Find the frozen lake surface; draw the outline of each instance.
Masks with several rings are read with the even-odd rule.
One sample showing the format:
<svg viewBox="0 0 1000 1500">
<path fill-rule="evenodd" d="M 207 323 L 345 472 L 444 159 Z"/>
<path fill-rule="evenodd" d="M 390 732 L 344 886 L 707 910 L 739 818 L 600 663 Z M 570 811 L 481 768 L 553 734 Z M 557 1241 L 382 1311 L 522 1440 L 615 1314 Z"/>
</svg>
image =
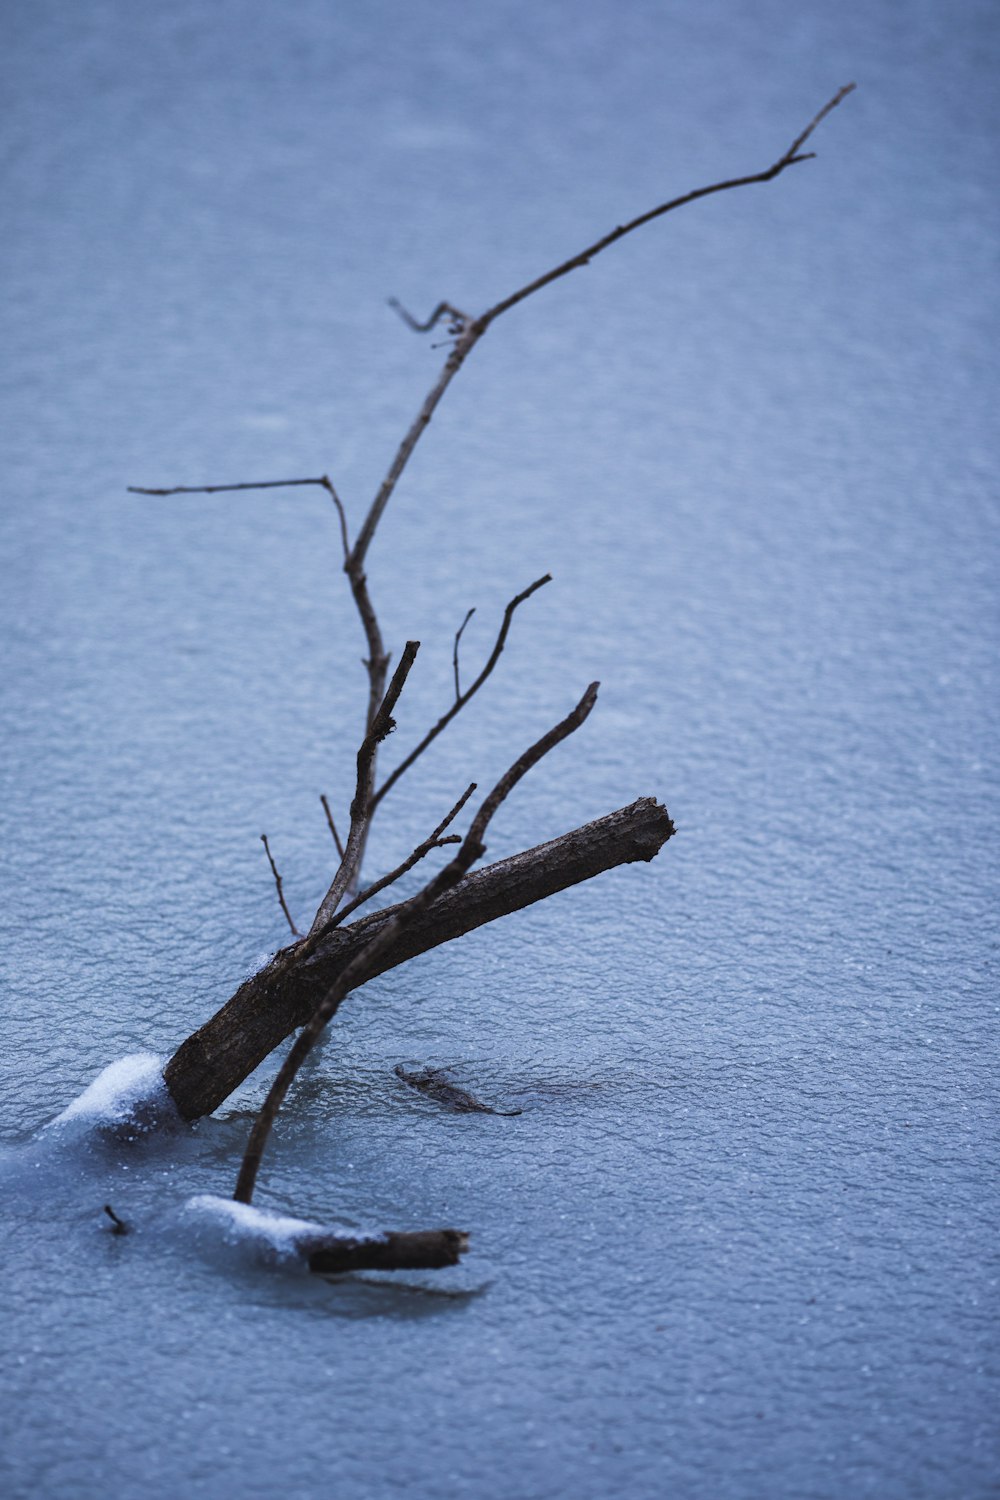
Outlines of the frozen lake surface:
<svg viewBox="0 0 1000 1500">
<path fill-rule="evenodd" d="M 251 4 L 36 0 L 5 17 L 2 444 L 5 791 L 0 1177 L 6 1225 L 0 1404 L 5 1495 L 49 1500 L 468 1495 L 494 1500 L 979 1499 L 997 1485 L 997 622 L 996 11 L 981 0 L 676 6 L 636 0 Z M 125 488 L 331 473 L 355 525 L 442 358 L 385 308 L 392 293 L 423 314 L 443 296 L 474 313 L 661 198 L 770 164 L 838 85 L 860 83 L 815 139 L 819 160 L 654 224 L 496 325 L 446 397 L 368 560 L 387 640 L 425 642 L 399 721 L 404 749 L 449 702 L 452 635 L 471 604 L 466 670 L 486 653 L 505 600 L 547 569 L 555 582 L 524 607 L 490 687 L 386 806 L 366 869 L 391 869 L 435 824 L 471 776 L 485 786 L 599 677 L 602 697 L 586 727 L 521 785 L 490 832 L 493 859 L 653 793 L 680 828 L 654 864 L 617 871 L 394 971 L 349 1000 L 279 1120 L 250 1224 L 220 1212 L 273 1059 L 212 1120 L 121 1148 L 94 1129 L 155 1083 L 161 1060 L 284 938 L 258 834 L 268 831 L 294 911 L 305 917 L 326 886 L 332 853 L 317 794 L 346 813 L 364 684 L 333 517 L 318 491 L 140 501 Z M 454 1272 L 312 1281 L 281 1259 L 289 1218 L 376 1230 L 454 1224 L 472 1232 L 472 1251 Z M 517 1118 L 448 1114 L 395 1077 L 396 1064 L 436 1066 Z M 105 1202 L 134 1227 L 111 1235 Z"/>
</svg>

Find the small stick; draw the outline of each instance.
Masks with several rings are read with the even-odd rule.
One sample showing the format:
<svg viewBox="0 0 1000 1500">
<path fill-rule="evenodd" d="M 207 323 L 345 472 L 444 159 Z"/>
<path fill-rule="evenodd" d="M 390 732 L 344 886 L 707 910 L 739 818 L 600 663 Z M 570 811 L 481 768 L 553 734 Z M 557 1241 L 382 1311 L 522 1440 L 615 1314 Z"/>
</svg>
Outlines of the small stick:
<svg viewBox="0 0 1000 1500">
<path fill-rule="evenodd" d="M 343 860 L 345 851 L 331 812 L 327 798 L 325 794 L 321 794 L 320 799 L 326 815 L 327 822 L 341 860 Z"/>
<path fill-rule="evenodd" d="M 461 637 L 465 629 L 475 612 L 475 607 L 471 607 L 468 611 L 454 638 L 453 661 L 455 692 L 455 700 L 457 704 L 461 697 L 459 673 L 459 646 Z"/>
<path fill-rule="evenodd" d="M 261 837 L 275 882 L 280 905 L 294 937 L 300 937 L 301 935 L 294 922 L 284 898 L 282 880 L 270 851 L 267 835 L 262 833 Z"/>
<path fill-rule="evenodd" d="M 130 1226 L 118 1216 L 110 1205 L 107 1204 L 103 1206 L 103 1212 L 108 1216 L 112 1223 L 111 1233 L 117 1236 L 122 1236 L 127 1235 L 130 1231 Z"/>
</svg>

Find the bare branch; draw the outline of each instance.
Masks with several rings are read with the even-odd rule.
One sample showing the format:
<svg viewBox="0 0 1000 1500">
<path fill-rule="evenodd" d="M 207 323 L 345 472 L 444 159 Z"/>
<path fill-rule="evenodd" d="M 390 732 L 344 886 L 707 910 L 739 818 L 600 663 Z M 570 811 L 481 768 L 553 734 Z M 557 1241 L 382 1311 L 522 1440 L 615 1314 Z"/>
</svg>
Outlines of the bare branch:
<svg viewBox="0 0 1000 1500">
<path fill-rule="evenodd" d="M 345 851 L 334 821 L 327 798 L 325 794 L 320 794 L 320 800 L 325 812 L 328 825 L 336 846 L 340 859 L 343 860 Z"/>
<path fill-rule="evenodd" d="M 471 607 L 468 611 L 454 638 L 453 657 L 453 665 L 455 689 L 455 699 L 457 703 L 461 697 L 459 671 L 459 646 L 462 634 L 475 612 L 475 607 Z"/>
<path fill-rule="evenodd" d="M 583 251 L 521 288 L 470 322 L 444 301 L 440 303 L 425 324 L 419 323 L 393 299 L 392 304 L 410 326 L 419 331 L 428 331 L 448 312 L 455 316 L 457 338 L 435 384 L 425 399 L 415 419 L 399 446 L 384 480 L 361 527 L 352 552 L 352 563 L 361 566 L 384 511 L 417 443 L 431 420 L 437 406 L 452 380 L 479 339 L 498 317 L 545 286 L 589 262 L 595 256 L 623 237 L 649 222 L 687 204 L 716 193 L 751 184 L 771 181 L 790 165 L 809 159 L 813 154 L 799 155 L 799 149 L 821 122 L 856 86 L 852 83 L 841 88 L 797 138 L 790 149 L 765 171 L 700 188 L 663 204 L 618 227 Z"/>
<path fill-rule="evenodd" d="M 482 840 L 496 810 L 531 767 L 586 720 L 596 700 L 598 684 L 592 682 L 572 712 L 521 755 L 507 771 L 481 805 L 455 857 L 414 896 L 396 908 L 394 915 L 380 928 L 341 973 L 291 1047 L 273 1083 L 251 1131 L 234 1193 L 235 1200 L 250 1203 L 263 1153 L 274 1120 L 301 1065 L 342 1002 L 377 954 L 389 948 L 399 933 L 447 891 L 460 882 L 486 850 Z"/>
<path fill-rule="evenodd" d="M 392 714 L 419 648 L 420 642 L 408 641 L 391 682 L 358 751 L 356 788 L 350 811 L 351 820 L 345 852 L 333 881 L 321 903 L 308 936 L 311 940 L 335 913 L 340 900 L 358 868 L 373 808 L 373 788 L 377 747 L 395 727 Z"/>
<path fill-rule="evenodd" d="M 476 788 L 476 783 L 471 783 L 451 810 L 429 837 L 414 849 L 404 862 L 360 893 L 349 905 L 338 912 L 323 931 L 324 937 L 330 928 L 340 925 L 358 908 L 397 880 L 428 854 L 432 849 L 463 842 L 458 835 L 441 836 L 445 830 L 454 820 Z"/>
<path fill-rule="evenodd" d="M 373 812 L 390 789 L 456 716 L 492 673 L 504 648 L 513 616 L 517 608 L 539 589 L 551 580 L 551 574 L 545 574 L 508 602 L 494 647 L 484 667 L 465 693 L 457 695 L 454 703 L 417 745 L 392 772 L 374 795 L 372 806 Z"/>
<path fill-rule="evenodd" d="M 294 922 L 290 913 L 284 897 L 282 880 L 272 856 L 266 834 L 262 834 L 261 837 L 275 883 L 278 897 L 281 908 L 289 925 L 293 937 L 300 937 L 301 935 Z"/>
<path fill-rule="evenodd" d="M 499 316 L 552 282 L 585 264 L 619 239 L 668 212 L 706 196 L 753 183 L 771 181 L 789 166 L 808 159 L 813 154 L 800 151 L 819 124 L 856 87 L 851 83 L 838 91 L 776 162 L 764 171 L 701 188 L 665 203 L 620 226 L 578 254 L 514 292 L 474 320 L 446 301 L 441 301 L 424 323 L 416 319 L 394 298 L 389 302 L 409 326 L 420 333 L 433 329 L 442 319 L 451 318 L 449 332 L 455 341 L 437 379 L 399 445 L 352 548 L 343 507 L 328 476 L 197 487 L 180 486 L 167 489 L 129 488 L 134 494 L 167 495 L 319 484 L 329 492 L 338 512 L 344 556 L 344 566 L 366 638 L 368 654 L 364 662 L 369 680 L 366 738 L 370 732 L 384 695 L 389 661 L 367 585 L 364 562 L 376 529 L 396 486 L 448 386 L 479 339 Z M 508 615 L 488 666 L 465 695 L 461 694 L 458 673 L 458 643 L 464 623 L 456 637 L 454 656 L 456 701 L 406 760 L 394 770 L 373 798 L 368 818 L 360 829 L 350 863 L 347 887 L 353 890 L 359 877 L 371 815 L 386 792 L 450 721 L 489 674 L 502 647 L 509 621 Z M 512 609 L 546 578 L 512 602 Z M 326 900 L 315 920 L 320 922 Z"/>
<path fill-rule="evenodd" d="M 855 87 L 853 83 L 843 87 L 823 108 L 787 151 L 769 169 L 738 178 L 726 180 L 695 190 L 657 206 L 612 231 L 581 252 L 523 287 L 492 307 L 472 324 L 471 328 L 483 331 L 502 314 L 536 292 L 575 269 L 586 265 L 597 255 L 614 243 L 648 223 L 674 210 L 713 194 L 744 186 L 772 181 L 789 166 L 813 158 L 814 152 L 800 157 L 798 150 L 819 124 Z"/>
<path fill-rule="evenodd" d="M 167 488 L 127 487 L 127 492 L 131 493 L 162 497 L 180 494 L 212 494 L 226 492 L 304 486 L 320 486 L 328 491 L 338 512 L 345 561 L 349 557 L 350 549 L 345 510 L 328 475 L 323 476 L 272 481 L 244 482 L 203 486 L 178 486 Z"/>
</svg>

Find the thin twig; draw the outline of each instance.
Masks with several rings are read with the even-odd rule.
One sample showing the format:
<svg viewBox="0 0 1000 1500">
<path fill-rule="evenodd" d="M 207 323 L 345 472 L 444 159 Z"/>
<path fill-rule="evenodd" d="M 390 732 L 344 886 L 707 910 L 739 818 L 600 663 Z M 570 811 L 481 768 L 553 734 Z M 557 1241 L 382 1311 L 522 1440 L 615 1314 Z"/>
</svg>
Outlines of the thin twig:
<svg viewBox="0 0 1000 1500">
<path fill-rule="evenodd" d="M 340 859 L 343 860 L 345 851 L 334 821 L 327 798 L 325 794 L 321 794 L 320 799 L 325 812 L 329 828 L 334 840 Z"/>
<path fill-rule="evenodd" d="M 231 491 L 317 485 L 329 489 L 331 488 L 328 478 L 322 476 L 313 478 L 302 478 L 221 484 L 201 486 L 177 486 L 169 488 L 152 488 L 132 486 L 127 486 L 127 492 L 155 496 L 169 496 L 177 494 L 210 494 Z"/>
<path fill-rule="evenodd" d="M 373 812 L 390 789 L 447 726 L 475 694 L 493 671 L 504 648 L 513 616 L 517 608 L 539 589 L 551 580 L 551 574 L 545 574 L 508 602 L 493 649 L 484 667 L 465 693 L 457 695 L 455 701 L 412 751 L 393 770 L 373 797 L 372 806 Z"/>
<path fill-rule="evenodd" d="M 851 83 L 841 88 L 816 116 L 782 156 L 766 170 L 734 179 L 725 180 L 693 191 L 666 202 L 618 227 L 576 255 L 534 280 L 492 307 L 470 326 L 483 331 L 502 314 L 539 290 L 579 267 L 586 265 L 597 255 L 614 243 L 648 223 L 672 211 L 710 195 L 744 186 L 772 181 L 791 165 L 815 158 L 815 153 L 799 154 L 799 149 L 822 121 L 857 85 Z"/>
<path fill-rule="evenodd" d="M 453 663 L 455 690 L 455 699 L 457 703 L 461 697 L 459 671 L 459 646 L 462 634 L 475 612 L 475 607 L 471 607 L 468 611 L 454 638 L 453 657 Z"/>
<path fill-rule="evenodd" d="M 302 935 L 297 928 L 290 913 L 283 894 L 283 883 L 271 853 L 266 834 L 262 834 L 261 837 L 275 882 L 280 905 L 294 937 L 299 937 Z"/>
<path fill-rule="evenodd" d="M 196 486 L 178 486 L 167 488 L 128 487 L 126 492 L 161 497 L 182 494 L 212 494 L 225 492 L 302 486 L 318 486 L 327 490 L 338 512 L 345 563 L 350 554 L 350 546 L 345 509 L 328 475 L 314 477 Z"/>
<path fill-rule="evenodd" d="M 471 783 L 451 810 L 428 838 L 415 848 L 403 863 L 364 890 L 347 906 L 339 910 L 323 932 L 324 937 L 330 928 L 341 925 L 353 912 L 406 873 L 433 849 L 463 842 L 458 835 L 441 836 L 445 830 L 454 820 L 476 788 L 476 783 Z"/>
<path fill-rule="evenodd" d="M 354 984 L 378 954 L 391 946 L 398 934 L 448 889 L 459 883 L 485 851 L 483 840 L 489 823 L 496 810 L 530 768 L 585 721 L 596 700 L 598 684 L 592 682 L 572 712 L 521 755 L 507 771 L 481 805 L 455 857 L 416 894 L 396 908 L 393 916 L 380 928 L 341 973 L 291 1047 L 254 1122 L 234 1192 L 236 1201 L 251 1202 L 262 1156 L 273 1122 L 302 1063 Z"/>
</svg>

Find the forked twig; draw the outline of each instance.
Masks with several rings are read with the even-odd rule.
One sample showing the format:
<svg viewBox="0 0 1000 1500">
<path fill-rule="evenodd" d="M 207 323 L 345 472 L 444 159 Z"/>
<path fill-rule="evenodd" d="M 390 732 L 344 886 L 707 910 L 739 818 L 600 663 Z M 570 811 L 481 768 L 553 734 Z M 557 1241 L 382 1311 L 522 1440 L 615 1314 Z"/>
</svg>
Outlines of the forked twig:
<svg viewBox="0 0 1000 1500">
<path fill-rule="evenodd" d="M 358 908 L 397 880 L 435 848 L 462 842 L 459 835 L 443 837 L 444 831 L 455 819 L 476 788 L 476 783 L 470 783 L 458 801 L 429 837 L 416 847 L 400 865 L 361 892 L 350 904 L 339 911 L 324 930 L 324 937 L 329 928 L 340 925 Z"/>
<path fill-rule="evenodd" d="M 374 795 L 372 801 L 373 812 L 390 789 L 447 726 L 476 693 L 492 672 L 502 654 L 515 610 L 533 594 L 551 580 L 551 574 L 545 574 L 508 602 L 493 649 L 484 667 L 464 694 L 458 693 L 454 702 L 411 752 L 397 765 Z"/>
<path fill-rule="evenodd" d="M 775 163 L 764 171 L 718 182 L 692 191 L 663 203 L 616 228 L 581 252 L 521 288 L 492 307 L 470 326 L 484 332 L 489 325 L 505 312 L 536 292 L 577 268 L 584 266 L 609 246 L 648 223 L 670 212 L 711 195 L 744 186 L 772 181 L 790 166 L 814 158 L 814 152 L 799 155 L 801 147 L 825 118 L 857 85 L 850 83 L 842 88 L 818 113 L 787 150 Z"/>
</svg>

